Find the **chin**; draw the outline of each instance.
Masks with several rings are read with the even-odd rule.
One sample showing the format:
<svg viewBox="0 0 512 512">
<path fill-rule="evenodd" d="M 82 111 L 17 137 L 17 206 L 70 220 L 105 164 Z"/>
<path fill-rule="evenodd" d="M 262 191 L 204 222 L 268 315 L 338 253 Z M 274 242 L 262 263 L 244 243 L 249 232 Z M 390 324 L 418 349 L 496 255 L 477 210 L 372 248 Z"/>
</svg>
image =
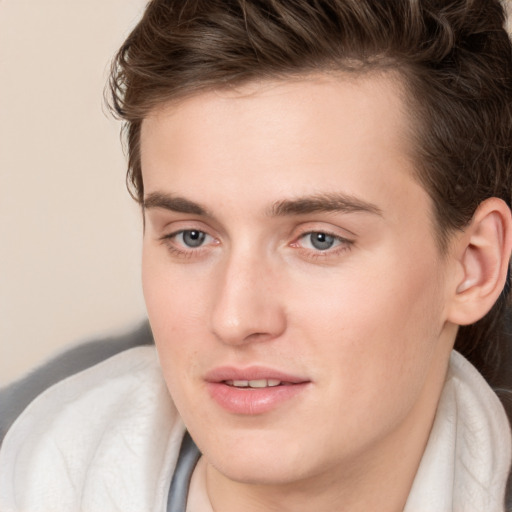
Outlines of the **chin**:
<svg viewBox="0 0 512 512">
<path fill-rule="evenodd" d="M 237 482 L 255 485 L 280 485 L 294 482 L 307 478 L 308 468 L 312 463 L 312 457 L 308 456 L 303 443 L 299 442 L 287 433 L 279 434 L 259 431 L 248 433 L 244 435 L 236 435 L 225 434 L 222 441 L 208 439 L 204 444 L 199 442 L 198 445 L 206 459 L 216 470 L 229 479 Z"/>
<path fill-rule="evenodd" d="M 303 468 L 295 463 L 278 459 L 261 461 L 254 463 L 249 460 L 239 461 L 235 462 L 231 460 L 211 461 L 206 459 L 220 473 L 230 480 L 245 484 L 266 486 L 290 484 L 304 479 L 307 475 L 303 473 Z"/>
</svg>

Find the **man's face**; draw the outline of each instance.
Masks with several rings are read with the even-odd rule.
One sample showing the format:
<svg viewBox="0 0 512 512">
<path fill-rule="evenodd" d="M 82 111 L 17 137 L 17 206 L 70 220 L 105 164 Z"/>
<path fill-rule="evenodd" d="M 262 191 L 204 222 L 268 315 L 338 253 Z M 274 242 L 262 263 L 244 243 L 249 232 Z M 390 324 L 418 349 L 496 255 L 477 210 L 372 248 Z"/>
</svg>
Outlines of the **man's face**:
<svg viewBox="0 0 512 512">
<path fill-rule="evenodd" d="M 158 109 L 142 123 L 141 154 L 146 203 L 143 257 L 143 285 L 149 316 L 167 386 L 193 438 L 215 470 L 232 479 L 249 482 L 290 482 L 356 467 L 359 462 L 408 453 L 410 436 L 423 440 L 430 427 L 455 331 L 445 320 L 447 297 L 445 278 L 450 260 L 439 255 L 435 241 L 430 198 L 414 178 L 407 122 L 397 83 L 383 76 L 352 78 L 315 76 L 305 80 L 254 84 L 229 92 L 207 92 Z"/>
</svg>

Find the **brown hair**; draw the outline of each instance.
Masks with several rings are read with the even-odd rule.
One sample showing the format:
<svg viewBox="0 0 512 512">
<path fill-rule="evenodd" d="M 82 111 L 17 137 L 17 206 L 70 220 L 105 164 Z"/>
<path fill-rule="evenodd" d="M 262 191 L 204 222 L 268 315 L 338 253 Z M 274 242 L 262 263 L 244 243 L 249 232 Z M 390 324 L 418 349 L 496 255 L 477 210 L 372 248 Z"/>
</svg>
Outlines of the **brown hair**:
<svg viewBox="0 0 512 512">
<path fill-rule="evenodd" d="M 365 71 L 372 69 L 393 69 L 401 75 L 410 95 L 410 114 L 415 122 L 418 178 L 432 198 L 441 249 L 445 247 L 449 232 L 466 227 L 480 202 L 489 197 L 499 197 L 512 205 L 512 47 L 504 27 L 505 15 L 499 0 L 153 0 L 148 4 L 142 19 L 123 44 L 114 60 L 110 82 L 111 109 L 126 122 L 129 162 L 127 181 L 135 198 L 143 203 L 143 185 L 139 149 L 141 121 L 157 105 L 205 90 L 237 85 L 253 80 L 284 78 L 294 75 L 332 70 Z M 506 288 L 492 310 L 479 322 L 459 329 L 455 347 L 474 363 L 491 383 L 498 384 L 499 358 L 509 346 L 504 331 L 504 316 L 511 283 L 509 271 Z"/>
</svg>

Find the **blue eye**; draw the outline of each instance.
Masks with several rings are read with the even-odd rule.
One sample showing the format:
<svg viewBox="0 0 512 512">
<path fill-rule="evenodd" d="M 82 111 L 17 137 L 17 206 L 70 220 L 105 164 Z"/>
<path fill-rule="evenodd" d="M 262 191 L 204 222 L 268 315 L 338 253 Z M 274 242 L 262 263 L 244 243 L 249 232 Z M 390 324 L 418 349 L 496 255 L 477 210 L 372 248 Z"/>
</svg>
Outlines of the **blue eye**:
<svg viewBox="0 0 512 512">
<path fill-rule="evenodd" d="M 197 230 L 185 230 L 176 235 L 176 237 L 181 239 L 181 242 L 186 246 L 190 248 L 196 248 L 201 246 L 205 241 L 207 236 L 204 232 Z"/>
</svg>

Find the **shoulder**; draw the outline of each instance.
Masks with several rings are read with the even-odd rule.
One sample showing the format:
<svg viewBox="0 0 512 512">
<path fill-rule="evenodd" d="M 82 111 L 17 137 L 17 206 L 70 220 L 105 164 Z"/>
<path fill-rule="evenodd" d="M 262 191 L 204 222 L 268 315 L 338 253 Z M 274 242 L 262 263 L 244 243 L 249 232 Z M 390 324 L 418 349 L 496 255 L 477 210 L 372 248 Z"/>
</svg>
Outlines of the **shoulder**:
<svg viewBox="0 0 512 512">
<path fill-rule="evenodd" d="M 73 375 L 96 365 L 117 354 L 135 347 L 154 344 L 148 322 L 144 322 L 140 327 L 124 335 L 93 340 L 76 346 L 60 354 L 22 378 L 5 387 L 0 390 L 0 444 L 11 426 L 18 417 L 33 400 L 51 386 Z"/>
<path fill-rule="evenodd" d="M 147 344 L 135 345 L 123 344 L 124 349 L 89 366 L 64 377 L 35 396 L 18 416 L 7 432 L 0 451 L 0 510 L 84 510 L 163 510 L 185 428 L 168 392 L 160 367 L 155 347 Z M 55 496 L 60 496 L 57 505 Z"/>
</svg>

